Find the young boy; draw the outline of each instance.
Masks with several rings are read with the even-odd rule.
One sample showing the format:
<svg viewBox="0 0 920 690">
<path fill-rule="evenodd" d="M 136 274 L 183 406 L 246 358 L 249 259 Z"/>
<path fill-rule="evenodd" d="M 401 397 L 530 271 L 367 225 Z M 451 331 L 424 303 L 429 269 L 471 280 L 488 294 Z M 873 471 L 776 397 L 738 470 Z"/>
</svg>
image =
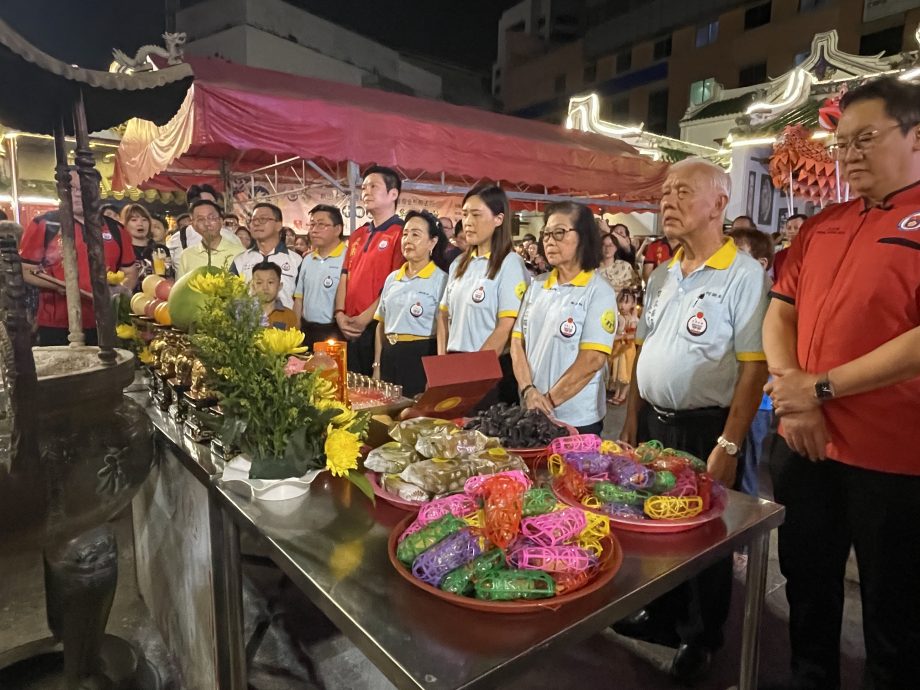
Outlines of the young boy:
<svg viewBox="0 0 920 690">
<path fill-rule="evenodd" d="M 262 308 L 261 326 L 284 330 L 297 328 L 299 319 L 292 309 L 283 306 L 278 297 L 281 287 L 282 272 L 280 266 L 268 261 L 262 261 L 254 266 L 252 270 L 252 277 L 250 285 L 252 294 L 258 298 Z"/>
<path fill-rule="evenodd" d="M 763 452 L 764 443 L 772 424 L 773 412 L 771 399 L 765 394 L 747 435 L 743 450 L 741 473 L 741 491 L 756 497 L 759 493 L 759 465 Z M 774 252 L 772 237 L 766 233 L 745 227 L 733 229 L 729 234 L 734 241 L 739 251 L 746 253 L 759 262 L 767 273 L 773 265 Z"/>
</svg>

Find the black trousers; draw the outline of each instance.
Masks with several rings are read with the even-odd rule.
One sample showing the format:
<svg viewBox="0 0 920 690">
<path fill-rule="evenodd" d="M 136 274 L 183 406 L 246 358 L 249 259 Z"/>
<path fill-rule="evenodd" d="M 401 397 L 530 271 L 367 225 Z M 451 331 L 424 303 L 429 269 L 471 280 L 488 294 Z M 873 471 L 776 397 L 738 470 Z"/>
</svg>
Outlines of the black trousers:
<svg viewBox="0 0 920 690">
<path fill-rule="evenodd" d="M 413 341 L 398 342 L 391 345 L 385 337 L 382 344 L 380 377 L 385 381 L 402 386 L 404 396 L 413 397 L 426 389 L 427 380 L 421 358 L 437 354 L 437 342 L 435 338 Z"/>
<path fill-rule="evenodd" d="M 722 628 L 729 615 L 732 586 L 732 561 L 731 556 L 718 562 L 661 597 L 648 607 L 656 621 L 672 621 L 682 642 L 701 645 L 713 651 L 719 649 L 724 642 Z M 667 447 L 683 450 L 697 456 L 705 462 L 723 431 L 729 410 L 716 408 L 672 419 L 658 415 L 651 405 L 645 405 L 639 419 L 638 441 L 657 439 Z"/>
<path fill-rule="evenodd" d="M 371 322 L 357 339 L 353 341 L 348 341 L 347 348 L 348 370 L 352 372 L 369 376 L 373 374 L 375 335 L 378 322 L 373 319 Z"/>
<path fill-rule="evenodd" d="M 69 345 L 69 328 L 44 327 L 40 326 L 37 330 L 37 338 L 39 346 L 60 346 Z M 94 328 L 84 330 L 84 344 L 90 346 L 98 345 L 97 330 Z"/>
<path fill-rule="evenodd" d="M 779 530 L 779 560 L 790 608 L 790 636 L 793 674 L 804 688 L 837 688 L 840 684 L 840 638 L 844 599 L 844 574 L 851 546 L 855 547 L 860 579 L 867 670 L 874 690 L 917 687 L 920 682 L 920 491 L 920 476 L 886 473 L 858 468 L 831 460 L 813 462 L 791 450 L 782 437 L 777 437 L 769 455 L 775 499 L 786 507 L 786 520 Z"/>
<path fill-rule="evenodd" d="M 322 324 L 304 321 L 301 317 L 301 329 L 305 335 L 305 339 L 304 344 L 308 346 L 312 352 L 314 343 L 331 339 L 342 341 L 344 339 L 336 323 L 326 324 Z"/>
</svg>

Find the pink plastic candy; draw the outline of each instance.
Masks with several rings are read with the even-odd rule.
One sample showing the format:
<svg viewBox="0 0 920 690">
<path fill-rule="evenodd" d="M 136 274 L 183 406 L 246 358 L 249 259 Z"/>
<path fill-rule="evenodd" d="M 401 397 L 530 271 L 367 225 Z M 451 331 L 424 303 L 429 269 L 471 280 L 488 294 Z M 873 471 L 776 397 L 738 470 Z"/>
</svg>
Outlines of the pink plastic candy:
<svg viewBox="0 0 920 690">
<path fill-rule="evenodd" d="M 418 512 L 417 522 L 424 526 L 442 517 L 448 513 L 462 519 L 474 513 L 478 508 L 474 499 L 464 494 L 456 494 L 436 499 L 423 505 Z"/>
<path fill-rule="evenodd" d="M 516 567 L 523 569 L 536 569 L 551 573 L 580 572 L 590 569 L 597 564 L 597 558 L 591 553 L 577 546 L 567 545 L 559 545 L 550 547 L 538 546 L 531 546 L 522 548 L 512 553 L 509 557 L 509 561 Z"/>
<path fill-rule="evenodd" d="M 583 511 L 574 507 L 560 511 L 526 518 L 521 521 L 521 531 L 523 535 L 539 545 L 546 546 L 554 546 L 562 543 L 579 534 L 587 526 L 587 521 Z"/>
<path fill-rule="evenodd" d="M 561 455 L 572 452 L 586 452 L 597 451 L 600 447 L 601 443 L 601 439 L 598 435 L 590 434 L 582 434 L 584 435 L 566 436 L 557 438 L 552 441 L 548 448 L 549 454 L 557 454 Z"/>
<path fill-rule="evenodd" d="M 398 542 L 402 542 L 406 537 L 422 529 L 425 525 L 421 523 L 417 518 L 398 538 Z"/>
<path fill-rule="evenodd" d="M 528 489 L 532 486 L 532 482 L 528 476 L 523 472 L 519 470 L 511 470 L 488 475 L 478 475 L 471 477 L 465 482 L 464 491 L 467 495 L 475 496 L 479 494 L 485 482 L 496 477 L 510 477 L 523 485 L 524 490 Z"/>
<path fill-rule="evenodd" d="M 686 468 L 679 471 L 676 475 L 676 482 L 674 488 L 664 494 L 665 495 L 675 497 L 681 497 L 697 495 L 698 489 L 696 473 L 692 469 Z"/>
</svg>

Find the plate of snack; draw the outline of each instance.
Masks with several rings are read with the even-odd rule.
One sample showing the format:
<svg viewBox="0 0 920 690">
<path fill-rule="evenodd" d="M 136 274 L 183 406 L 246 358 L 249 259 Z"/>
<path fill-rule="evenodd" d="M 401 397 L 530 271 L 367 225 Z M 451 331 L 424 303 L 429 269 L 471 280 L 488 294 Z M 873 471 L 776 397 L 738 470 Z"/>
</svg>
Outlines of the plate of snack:
<svg viewBox="0 0 920 690">
<path fill-rule="evenodd" d="M 479 431 L 487 436 L 498 438 L 501 443 L 509 452 L 520 456 L 532 466 L 547 456 L 548 445 L 556 438 L 577 434 L 575 429 L 552 419 L 539 410 L 526 410 L 520 406 L 499 403 L 464 421 L 464 429 Z"/>
<path fill-rule="evenodd" d="M 688 530 L 722 517 L 727 500 L 727 492 L 721 484 L 710 477 L 703 461 L 688 453 L 664 447 L 657 441 L 645 442 L 634 449 L 624 444 L 605 441 L 594 435 L 582 435 L 555 440 L 551 445 L 548 466 L 554 477 L 553 488 L 559 498 L 567 504 L 608 516 L 612 524 L 626 530 L 655 533 L 670 533 Z"/>
<path fill-rule="evenodd" d="M 593 593 L 611 581 L 622 563 L 622 550 L 611 532 L 607 516 L 560 503 L 549 487 L 534 487 L 529 477 L 521 471 L 510 471 L 472 477 L 465 483 L 464 492 L 433 500 L 421 506 L 417 515 L 406 517 L 392 532 L 388 544 L 391 563 L 410 584 L 453 604 L 481 611 L 501 613 L 524 613 L 554 609 Z"/>
<path fill-rule="evenodd" d="M 377 496 L 403 509 L 415 510 L 424 503 L 435 498 L 463 491 L 466 481 L 471 477 L 512 470 L 528 473 L 528 468 L 521 457 L 502 448 L 497 439 L 490 438 L 477 431 L 465 430 L 452 422 L 440 419 L 418 417 L 393 424 L 388 431 L 392 441 L 370 451 L 364 461 L 366 475 Z"/>
</svg>

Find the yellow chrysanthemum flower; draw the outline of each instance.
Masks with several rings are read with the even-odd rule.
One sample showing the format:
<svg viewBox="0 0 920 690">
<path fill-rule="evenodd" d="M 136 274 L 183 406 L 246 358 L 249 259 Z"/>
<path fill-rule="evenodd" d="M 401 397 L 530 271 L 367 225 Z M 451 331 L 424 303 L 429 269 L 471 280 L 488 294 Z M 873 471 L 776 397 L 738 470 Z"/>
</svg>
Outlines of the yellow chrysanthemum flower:
<svg viewBox="0 0 920 690">
<path fill-rule="evenodd" d="M 133 340 L 137 334 L 135 327 L 129 324 L 118 324 L 116 327 L 116 335 L 119 339 L 126 340 Z"/>
<path fill-rule="evenodd" d="M 357 461 L 360 451 L 360 441 L 356 435 L 343 429 L 331 429 L 327 435 L 324 448 L 326 456 L 326 468 L 335 476 L 346 476 L 350 470 L 357 469 Z"/>
<path fill-rule="evenodd" d="M 141 363 L 146 365 L 151 364 L 154 360 L 153 356 L 150 351 L 148 347 L 143 347 L 138 353 L 138 358 Z"/>
<path fill-rule="evenodd" d="M 309 348 L 300 345 L 305 338 L 305 334 L 298 330 L 282 330 L 271 328 L 267 328 L 260 333 L 256 344 L 266 354 L 286 356 L 305 352 Z"/>
<path fill-rule="evenodd" d="M 114 286 L 121 285 L 125 279 L 125 273 L 122 271 L 113 272 L 108 270 L 107 275 L 107 284 Z"/>
<path fill-rule="evenodd" d="M 189 287 L 193 290 L 206 295 L 217 295 L 225 284 L 226 278 L 223 274 L 202 273 L 192 278 L 189 282 Z"/>
<path fill-rule="evenodd" d="M 318 377 L 314 386 L 314 398 L 317 400 L 333 400 L 336 393 L 336 387 L 333 382 L 323 377 Z"/>
<path fill-rule="evenodd" d="M 320 410 L 336 409 L 341 411 L 338 415 L 330 421 L 335 427 L 342 428 L 346 427 L 352 423 L 357 415 L 353 409 L 340 402 L 326 399 L 315 400 L 315 406 Z"/>
</svg>

